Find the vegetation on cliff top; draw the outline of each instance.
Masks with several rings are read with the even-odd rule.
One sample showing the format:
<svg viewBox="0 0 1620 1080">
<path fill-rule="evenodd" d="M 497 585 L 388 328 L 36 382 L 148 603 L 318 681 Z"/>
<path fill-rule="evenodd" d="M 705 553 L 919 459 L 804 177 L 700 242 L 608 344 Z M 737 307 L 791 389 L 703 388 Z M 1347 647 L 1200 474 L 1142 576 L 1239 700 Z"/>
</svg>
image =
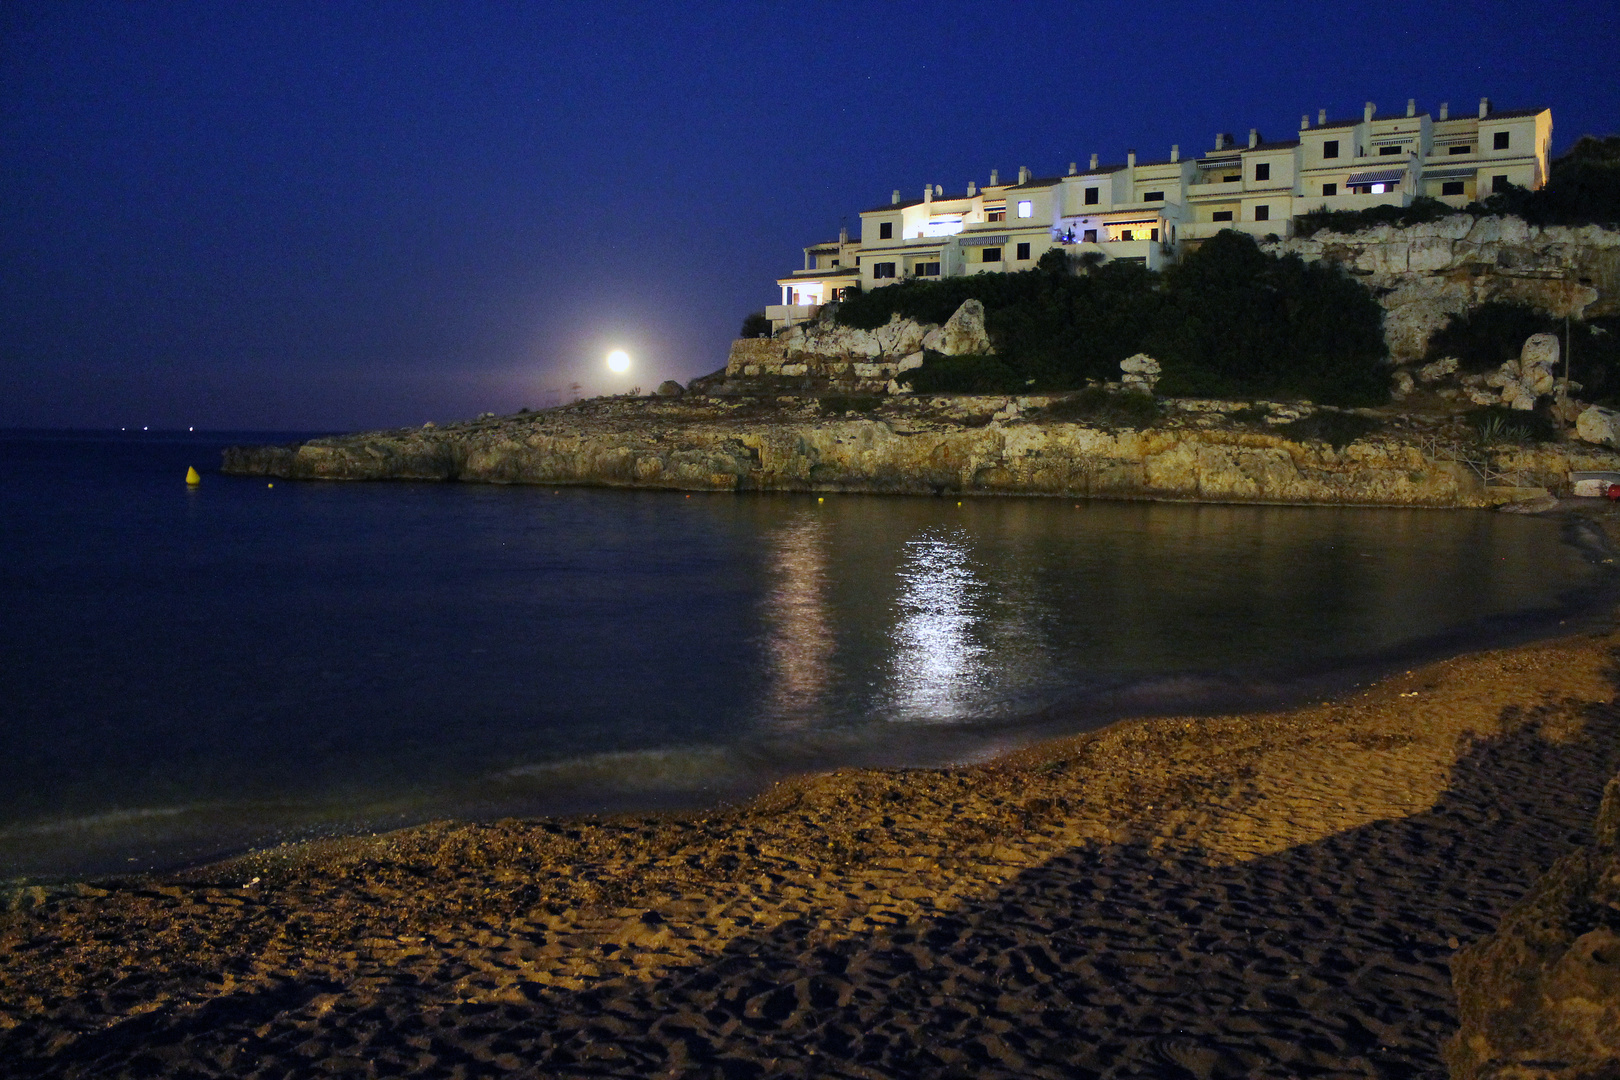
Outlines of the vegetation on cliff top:
<svg viewBox="0 0 1620 1080">
<path fill-rule="evenodd" d="M 981 274 L 935 281 L 911 280 L 848 298 L 836 308 L 839 323 L 868 330 L 884 324 L 894 315 L 943 324 L 967 298 L 982 301 L 995 357 L 931 357 L 910 376 L 915 390 L 970 392 L 1072 391 L 1092 380 L 1118 380 L 1122 359 L 1147 352 L 1164 366 L 1159 392 L 1177 396 L 1299 396 L 1330 404 L 1374 405 L 1388 398 L 1381 310 L 1367 288 L 1335 266 L 1266 254 L 1246 235 L 1226 230 L 1161 274 L 1121 260 L 1073 272 L 1063 252 L 1049 252 L 1035 270 L 1009 274 Z"/>
<path fill-rule="evenodd" d="M 1382 225 L 1405 227 L 1460 214 L 1479 216 L 1514 216 L 1536 225 L 1620 225 L 1620 135 L 1604 137 L 1583 136 L 1568 152 L 1551 162 L 1548 184 L 1534 192 L 1515 186 L 1459 209 L 1427 197 L 1418 197 L 1407 207 L 1384 205 L 1357 211 L 1313 211 L 1300 216 L 1295 223 L 1295 234 L 1306 238 L 1321 230 L 1350 233 Z"/>
</svg>

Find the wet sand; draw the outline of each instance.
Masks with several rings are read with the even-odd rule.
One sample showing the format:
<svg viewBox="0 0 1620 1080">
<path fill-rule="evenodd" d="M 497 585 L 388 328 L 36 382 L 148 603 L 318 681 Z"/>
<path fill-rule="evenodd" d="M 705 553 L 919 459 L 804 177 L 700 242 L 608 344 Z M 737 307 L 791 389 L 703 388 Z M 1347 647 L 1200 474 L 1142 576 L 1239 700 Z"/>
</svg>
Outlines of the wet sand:
<svg viewBox="0 0 1620 1080">
<path fill-rule="evenodd" d="M 1140 720 L 1034 748 L 986 765 L 942 770 L 847 771 L 785 783 L 748 805 L 701 815 L 433 825 L 373 837 L 287 847 L 167 877 L 100 882 L 37 909 L 0 916 L 0 1073 L 9 1076 L 376 1076 L 741 1077 L 1444 1076 L 1440 1047 L 1457 1027 L 1448 958 L 1489 931 L 1551 861 L 1589 841 L 1603 783 L 1620 769 L 1620 633 L 1607 631 L 1430 664 L 1335 701 L 1267 715 Z"/>
</svg>

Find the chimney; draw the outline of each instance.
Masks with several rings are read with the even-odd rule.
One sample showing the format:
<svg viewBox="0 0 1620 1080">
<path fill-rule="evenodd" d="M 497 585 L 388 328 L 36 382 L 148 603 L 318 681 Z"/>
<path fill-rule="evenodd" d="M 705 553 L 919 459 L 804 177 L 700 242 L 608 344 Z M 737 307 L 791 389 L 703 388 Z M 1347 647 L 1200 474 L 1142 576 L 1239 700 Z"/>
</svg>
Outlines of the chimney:
<svg viewBox="0 0 1620 1080">
<path fill-rule="evenodd" d="M 848 243 L 848 228 L 841 226 L 839 234 L 839 241 L 840 245 L 844 245 Z"/>
<path fill-rule="evenodd" d="M 1410 118 L 1416 116 L 1416 103 L 1415 98 L 1409 98 L 1407 103 L 1406 116 Z"/>
<path fill-rule="evenodd" d="M 900 189 L 893 189 L 891 200 L 891 205 L 897 205 L 900 200 Z"/>
<path fill-rule="evenodd" d="M 1099 166 L 1099 155 L 1096 153 L 1091 153 L 1089 161 L 1089 170 L 1095 172 Z"/>
<path fill-rule="evenodd" d="M 1489 115 L 1490 109 L 1490 102 L 1488 97 L 1482 97 L 1479 104 L 1478 115 L 1479 119 L 1484 119 Z"/>
<path fill-rule="evenodd" d="M 1172 163 L 1179 162 L 1179 144 L 1173 144 L 1171 148 L 1171 154 L 1170 159 Z"/>
<path fill-rule="evenodd" d="M 1325 125 L 1327 121 L 1327 110 L 1325 109 L 1319 109 L 1317 125 Z"/>
<path fill-rule="evenodd" d="M 976 183 L 970 180 L 967 184 L 967 194 L 969 198 L 973 197 L 977 194 Z"/>
<path fill-rule="evenodd" d="M 1252 149 L 1257 146 L 1260 140 L 1259 131 L 1255 128 L 1251 128 L 1249 134 L 1248 143 L 1248 147 Z"/>
<path fill-rule="evenodd" d="M 992 168 L 990 175 L 990 186 L 998 186 L 999 183 L 998 178 L 998 171 Z"/>
<path fill-rule="evenodd" d="M 1221 150 L 1225 148 L 1226 140 L 1227 136 L 1223 133 L 1216 133 L 1215 140 L 1214 150 Z"/>
<path fill-rule="evenodd" d="M 1443 121 L 1448 119 L 1449 115 L 1449 103 L 1446 102 L 1442 102 L 1439 107 L 1439 119 Z"/>
<path fill-rule="evenodd" d="M 1078 167 L 1077 162 L 1071 161 L 1069 164 L 1068 175 L 1072 176 L 1078 174 Z"/>
<path fill-rule="evenodd" d="M 1018 183 L 1021 185 L 1027 183 L 1030 177 L 1030 170 L 1025 166 L 1019 166 Z"/>
<path fill-rule="evenodd" d="M 1310 122 L 1308 114 L 1304 114 L 1301 119 L 1300 130 L 1307 130 L 1310 126 Z"/>
<path fill-rule="evenodd" d="M 1127 163 L 1128 167 L 1134 169 L 1137 155 L 1134 149 L 1128 150 L 1127 159 Z"/>
<path fill-rule="evenodd" d="M 1371 122 L 1376 112 L 1376 107 L 1375 103 L 1369 101 L 1364 104 L 1364 122 Z"/>
<path fill-rule="evenodd" d="M 933 185 L 929 184 L 924 187 L 923 202 L 926 204 L 931 204 L 933 196 Z"/>
</svg>

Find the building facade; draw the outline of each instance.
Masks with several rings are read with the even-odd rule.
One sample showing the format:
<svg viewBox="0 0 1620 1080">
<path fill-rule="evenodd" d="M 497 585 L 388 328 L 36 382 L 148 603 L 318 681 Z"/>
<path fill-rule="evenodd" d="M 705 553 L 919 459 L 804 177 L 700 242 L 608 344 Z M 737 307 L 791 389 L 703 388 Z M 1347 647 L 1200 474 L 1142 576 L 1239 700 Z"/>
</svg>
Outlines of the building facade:
<svg viewBox="0 0 1620 1080">
<path fill-rule="evenodd" d="M 1410 99 L 1403 114 L 1382 114 L 1368 101 L 1359 118 L 1330 120 L 1325 110 L 1303 117 L 1296 138 L 1268 142 L 1253 128 L 1244 142 L 1222 133 L 1202 157 L 1183 158 L 1175 145 L 1165 160 L 1138 160 L 1134 150 L 1120 163 L 1071 162 L 1066 175 L 1037 178 L 1021 167 L 1014 182 L 1003 183 L 995 170 L 982 188 L 970 181 L 964 194 L 947 196 L 940 185 L 925 185 L 920 199 L 903 200 L 897 189 L 888 204 L 861 211 L 861 235 L 806 247 L 804 268 L 778 279 L 782 302 L 765 309 L 775 330 L 806 320 L 852 285 L 867 291 L 903 280 L 1031 269 L 1052 248 L 1101 261 L 1130 260 L 1155 270 L 1175 260 L 1179 253 L 1227 228 L 1259 236 L 1292 234 L 1294 218 L 1315 210 L 1359 210 L 1380 205 L 1406 206 L 1422 195 L 1460 208 L 1510 184 L 1534 190 L 1546 184 L 1553 122 L 1547 108 L 1496 111 L 1482 98 L 1476 111 L 1454 116 L 1444 103 L 1435 115 L 1420 112 Z"/>
</svg>

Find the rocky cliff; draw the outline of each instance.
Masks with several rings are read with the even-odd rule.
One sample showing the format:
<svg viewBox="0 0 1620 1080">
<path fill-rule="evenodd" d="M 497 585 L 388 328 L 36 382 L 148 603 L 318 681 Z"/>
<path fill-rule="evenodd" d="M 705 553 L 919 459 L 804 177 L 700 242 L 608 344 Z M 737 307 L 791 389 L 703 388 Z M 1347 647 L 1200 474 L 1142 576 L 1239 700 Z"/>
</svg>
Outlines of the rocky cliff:
<svg viewBox="0 0 1620 1080">
<path fill-rule="evenodd" d="M 318 439 L 292 446 L 233 447 L 224 454 L 224 472 L 301 479 L 413 479 L 554 485 L 575 484 L 723 491 L 834 491 L 941 494 L 969 493 L 1303 504 L 1443 506 L 1491 506 L 1568 490 L 1570 469 L 1620 468 L 1620 453 L 1568 443 L 1471 449 L 1449 421 L 1389 415 L 1376 432 L 1338 447 L 1290 429 L 1310 408 L 1272 403 L 1175 402 L 1150 426 L 1139 428 L 1065 419 L 1065 400 L 1041 397 L 890 397 L 853 402 L 868 413 L 840 413 L 813 399 L 689 399 L 601 399 L 547 411 L 459 424 Z"/>
<path fill-rule="evenodd" d="M 1385 309 L 1385 334 L 1393 361 L 1401 364 L 1422 358 L 1430 335 L 1453 315 L 1490 301 L 1528 304 L 1558 316 L 1585 318 L 1620 313 L 1620 232 L 1600 227 L 1534 226 L 1516 218 L 1458 216 L 1401 228 L 1382 226 L 1350 234 L 1325 232 L 1267 242 L 1262 249 L 1276 255 L 1297 254 L 1308 261 L 1321 260 L 1338 263 L 1367 282 Z"/>
</svg>

